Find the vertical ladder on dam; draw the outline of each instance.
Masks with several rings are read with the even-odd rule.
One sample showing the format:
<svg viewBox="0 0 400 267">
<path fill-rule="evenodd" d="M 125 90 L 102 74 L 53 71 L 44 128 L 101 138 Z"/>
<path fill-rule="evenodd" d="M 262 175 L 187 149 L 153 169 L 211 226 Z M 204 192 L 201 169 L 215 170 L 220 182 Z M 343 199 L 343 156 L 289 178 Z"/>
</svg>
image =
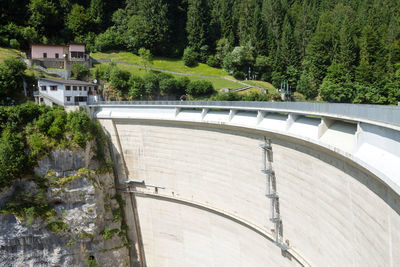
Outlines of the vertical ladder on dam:
<svg viewBox="0 0 400 267">
<path fill-rule="evenodd" d="M 273 161 L 273 153 L 272 149 L 271 140 L 264 137 L 264 143 L 259 146 L 262 148 L 263 154 L 263 169 L 260 171 L 266 175 L 266 196 L 270 201 L 270 212 L 271 212 L 269 220 L 273 223 L 274 227 L 275 243 L 281 248 L 285 250 L 288 249 L 286 245 L 283 241 L 283 234 L 282 221 L 280 216 L 280 212 L 279 197 L 277 191 L 276 179 L 275 172 L 272 165 Z"/>
</svg>

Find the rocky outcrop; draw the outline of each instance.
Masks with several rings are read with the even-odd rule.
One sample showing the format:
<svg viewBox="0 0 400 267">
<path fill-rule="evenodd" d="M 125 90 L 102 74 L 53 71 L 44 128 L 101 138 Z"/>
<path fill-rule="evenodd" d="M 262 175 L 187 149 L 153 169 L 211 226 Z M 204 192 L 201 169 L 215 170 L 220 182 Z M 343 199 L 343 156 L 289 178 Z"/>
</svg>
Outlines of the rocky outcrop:
<svg viewBox="0 0 400 267">
<path fill-rule="evenodd" d="M 45 218 L 36 218 L 29 224 L 26 219 L 12 214 L 0 214 L 0 266 L 129 266 L 129 251 L 125 225 L 122 220 L 122 202 L 116 193 L 112 168 L 106 164 L 101 165 L 96 161 L 92 159 L 91 144 L 89 144 L 86 150 L 81 149 L 76 151 L 64 150 L 53 151 L 50 156 L 39 161 L 34 173 L 45 178 L 47 191 L 46 198 L 53 208 L 52 213 Z M 17 186 L 21 187 L 25 190 L 35 194 L 37 185 L 33 181 L 23 180 L 6 190 L 0 191 L 0 204 L 5 203 Z"/>
</svg>

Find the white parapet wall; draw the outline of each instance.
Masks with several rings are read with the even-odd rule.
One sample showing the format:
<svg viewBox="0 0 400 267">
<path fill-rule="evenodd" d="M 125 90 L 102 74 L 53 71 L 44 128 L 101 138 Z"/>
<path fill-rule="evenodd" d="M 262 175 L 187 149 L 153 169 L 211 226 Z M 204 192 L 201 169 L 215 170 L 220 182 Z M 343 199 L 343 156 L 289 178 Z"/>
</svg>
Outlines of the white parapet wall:
<svg viewBox="0 0 400 267">
<path fill-rule="evenodd" d="M 127 199 L 128 225 L 136 231 L 132 238 L 141 261 L 148 266 L 364 266 L 400 266 L 400 122 L 400 109 L 369 106 L 339 106 L 343 109 L 330 105 L 297 106 L 284 103 L 248 104 L 244 103 L 180 102 L 165 103 L 103 104 L 90 107 L 93 116 L 98 119 L 111 138 L 114 149 L 114 160 L 118 168 L 120 181 L 131 179 L 139 182 L 125 189 Z M 267 191 L 267 176 L 261 172 L 263 164 L 263 151 L 260 147 L 266 139 L 272 142 L 273 161 L 272 165 L 276 178 L 276 189 L 279 200 L 273 211 L 280 214 L 281 226 L 280 241 L 276 242 L 275 224 L 271 219 L 271 200 L 265 196 Z M 381 111 L 380 117 L 376 115 L 376 110 Z"/>
</svg>

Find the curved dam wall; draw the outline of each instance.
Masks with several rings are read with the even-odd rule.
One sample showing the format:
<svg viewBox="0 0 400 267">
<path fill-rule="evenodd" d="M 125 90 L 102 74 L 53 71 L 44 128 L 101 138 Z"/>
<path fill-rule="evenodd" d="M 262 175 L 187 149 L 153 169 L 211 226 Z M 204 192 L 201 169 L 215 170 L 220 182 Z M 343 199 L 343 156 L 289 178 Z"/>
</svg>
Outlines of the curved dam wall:
<svg viewBox="0 0 400 267">
<path fill-rule="evenodd" d="M 125 191 L 128 220 L 139 261 L 145 266 L 400 266 L 400 199 L 397 188 L 399 164 L 399 135 L 395 123 L 339 116 L 329 116 L 301 111 L 295 113 L 277 109 L 273 111 L 205 106 L 132 105 L 118 106 L 105 105 L 93 107 L 93 113 L 111 137 L 121 190 Z M 265 161 L 274 172 L 273 185 L 268 184 L 268 174 L 262 172 Z M 272 142 L 270 155 L 260 146 Z M 276 193 L 274 197 L 266 196 L 271 185 Z M 279 229 L 273 219 L 279 216 Z M 127 187 L 125 180 L 134 181 Z"/>
</svg>

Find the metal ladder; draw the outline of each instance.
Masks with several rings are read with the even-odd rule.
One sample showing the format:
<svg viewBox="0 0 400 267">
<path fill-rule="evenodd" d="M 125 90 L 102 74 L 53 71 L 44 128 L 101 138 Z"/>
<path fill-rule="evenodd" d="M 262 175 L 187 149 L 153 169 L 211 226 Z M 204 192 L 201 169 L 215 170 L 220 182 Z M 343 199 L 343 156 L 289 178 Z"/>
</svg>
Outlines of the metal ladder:
<svg viewBox="0 0 400 267">
<path fill-rule="evenodd" d="M 283 233 L 282 220 L 280 216 L 280 212 L 279 197 L 277 191 L 276 178 L 275 173 L 272 166 L 273 160 L 273 153 L 271 143 L 271 139 L 264 138 L 264 143 L 259 146 L 262 148 L 263 154 L 263 169 L 260 171 L 266 175 L 266 196 L 270 201 L 270 208 L 271 212 L 269 220 L 274 224 L 275 244 L 284 250 L 288 250 L 288 246 L 283 242 Z"/>
</svg>

